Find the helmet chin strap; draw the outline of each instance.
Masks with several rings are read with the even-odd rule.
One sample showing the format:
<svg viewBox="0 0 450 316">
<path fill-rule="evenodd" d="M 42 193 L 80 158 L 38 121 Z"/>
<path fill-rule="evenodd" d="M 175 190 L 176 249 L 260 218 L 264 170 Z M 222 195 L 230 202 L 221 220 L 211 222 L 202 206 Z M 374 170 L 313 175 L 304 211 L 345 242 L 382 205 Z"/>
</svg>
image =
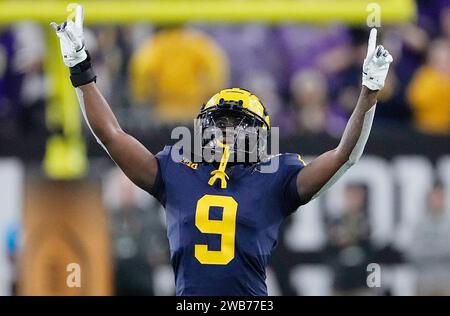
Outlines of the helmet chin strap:
<svg viewBox="0 0 450 316">
<path fill-rule="evenodd" d="M 218 178 L 221 182 L 221 188 L 226 190 L 227 186 L 227 180 L 229 180 L 229 176 L 225 172 L 227 164 L 229 159 L 230 153 L 229 145 L 225 144 L 224 144 L 218 140 L 216 140 L 218 146 L 219 146 L 224 149 L 223 150 L 223 154 L 221 159 L 220 164 L 218 169 L 211 172 L 211 176 L 212 176 L 208 182 L 208 184 L 212 187 Z"/>
</svg>

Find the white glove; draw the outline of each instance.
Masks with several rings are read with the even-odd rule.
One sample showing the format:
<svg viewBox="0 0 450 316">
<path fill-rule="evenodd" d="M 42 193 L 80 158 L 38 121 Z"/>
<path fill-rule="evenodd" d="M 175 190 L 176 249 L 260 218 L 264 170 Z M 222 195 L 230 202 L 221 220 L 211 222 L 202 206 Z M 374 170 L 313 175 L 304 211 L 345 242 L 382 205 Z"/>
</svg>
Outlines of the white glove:
<svg viewBox="0 0 450 316">
<path fill-rule="evenodd" d="M 368 49 L 366 58 L 363 65 L 362 84 L 371 90 L 379 90 L 383 89 L 386 77 L 389 69 L 389 65 L 393 60 L 392 56 L 389 53 L 384 47 L 380 45 L 376 46 L 377 30 L 374 28 L 372 28 L 370 34 L 368 44 Z"/>
<path fill-rule="evenodd" d="M 77 5 L 76 9 L 75 24 L 70 18 L 59 26 L 54 21 L 50 25 L 55 29 L 56 33 L 60 40 L 61 51 L 65 65 L 69 67 L 73 67 L 86 59 L 87 55 L 84 47 L 83 30 L 83 9 L 81 5 Z"/>
</svg>

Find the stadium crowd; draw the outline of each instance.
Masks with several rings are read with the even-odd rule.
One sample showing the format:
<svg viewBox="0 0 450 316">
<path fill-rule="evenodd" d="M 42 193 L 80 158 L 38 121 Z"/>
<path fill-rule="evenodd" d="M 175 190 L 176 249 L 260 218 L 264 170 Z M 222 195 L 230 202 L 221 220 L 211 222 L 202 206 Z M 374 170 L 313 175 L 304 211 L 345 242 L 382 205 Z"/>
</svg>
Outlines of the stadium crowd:
<svg viewBox="0 0 450 316">
<path fill-rule="evenodd" d="M 334 23 L 322 26 L 287 23 L 275 26 L 257 23 L 235 25 L 190 23 L 185 25 L 155 26 L 143 23 L 129 26 L 95 25 L 87 31 L 87 45 L 93 57 L 100 87 L 128 129 L 134 129 L 138 124 L 151 126 L 191 121 L 201 105 L 213 94 L 224 87 L 237 86 L 251 90 L 261 98 L 271 114 L 273 125 L 281 127 L 281 136 L 302 133 L 323 133 L 339 136 L 359 94 L 362 61 L 365 53 L 367 29 Z M 377 109 L 376 124 L 410 126 L 424 133 L 448 135 L 450 131 L 450 9 L 448 0 L 418 1 L 419 16 L 416 23 L 383 26 L 380 39 L 390 50 L 395 60 Z M 45 75 L 46 40 L 44 26 L 24 22 L 0 28 L 0 138 L 18 137 L 45 131 L 45 104 L 49 97 L 50 80 Z"/>
</svg>

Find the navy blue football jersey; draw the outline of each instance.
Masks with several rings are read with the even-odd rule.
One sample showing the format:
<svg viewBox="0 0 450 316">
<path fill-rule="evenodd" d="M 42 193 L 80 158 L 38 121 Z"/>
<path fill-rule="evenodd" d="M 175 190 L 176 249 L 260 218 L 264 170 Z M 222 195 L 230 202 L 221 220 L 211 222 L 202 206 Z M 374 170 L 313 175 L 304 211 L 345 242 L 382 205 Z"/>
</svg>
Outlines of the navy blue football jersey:
<svg viewBox="0 0 450 316">
<path fill-rule="evenodd" d="M 264 165 L 270 164 L 270 161 L 251 166 L 237 165 L 227 168 L 228 179 L 226 189 L 220 188 L 220 180 L 213 186 L 208 184 L 212 171 L 217 168 L 212 164 L 204 163 L 192 163 L 185 159 L 180 162 L 174 161 L 171 156 L 172 146 L 167 146 L 155 156 L 160 166 L 152 194 L 162 203 L 166 212 L 167 233 L 170 246 L 171 261 L 174 269 L 177 295 L 199 295 L 232 296 L 239 295 L 256 296 L 267 295 L 265 269 L 272 251 L 276 245 L 280 226 L 285 218 L 300 206 L 300 202 L 296 185 L 296 176 L 304 165 L 298 154 L 284 154 L 275 156 L 270 159 L 278 159 L 278 167 L 275 172 L 262 172 Z"/>
</svg>

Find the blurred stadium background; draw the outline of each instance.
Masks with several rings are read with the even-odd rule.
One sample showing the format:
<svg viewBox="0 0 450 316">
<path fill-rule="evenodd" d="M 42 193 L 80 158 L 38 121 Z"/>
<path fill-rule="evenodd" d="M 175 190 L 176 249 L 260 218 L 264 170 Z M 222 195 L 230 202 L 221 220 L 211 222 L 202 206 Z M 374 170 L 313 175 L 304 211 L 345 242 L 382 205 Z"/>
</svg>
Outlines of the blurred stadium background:
<svg viewBox="0 0 450 316">
<path fill-rule="evenodd" d="M 274 126 L 280 126 L 281 150 L 300 153 L 308 160 L 336 144 L 357 99 L 368 30 L 366 23 L 368 1 L 336 0 L 307 1 L 303 0 L 115 1 L 81 1 L 85 8 L 87 46 L 93 58 L 99 85 L 125 129 L 134 135 L 155 154 L 170 142 L 171 127 L 181 124 L 191 125 L 200 105 L 219 89 L 238 86 L 251 90 L 267 105 Z M 77 103 L 61 58 L 56 37 L 47 25 L 52 21 L 62 22 L 68 15 L 65 1 L 0 1 L 0 295 L 173 295 L 174 289 L 162 208 L 152 197 L 133 186 L 107 157 L 81 121 Z M 372 134 L 363 159 L 323 197 L 305 206 L 286 222 L 268 271 L 269 292 L 273 295 L 450 295 L 450 3 L 446 0 L 374 0 L 381 8 L 381 26 L 379 40 L 393 54 L 394 62 L 380 99 Z M 68 288 L 66 284 L 68 263 L 78 263 L 81 267 L 81 288 Z M 367 288 L 368 263 L 381 264 L 381 288 Z"/>
</svg>

